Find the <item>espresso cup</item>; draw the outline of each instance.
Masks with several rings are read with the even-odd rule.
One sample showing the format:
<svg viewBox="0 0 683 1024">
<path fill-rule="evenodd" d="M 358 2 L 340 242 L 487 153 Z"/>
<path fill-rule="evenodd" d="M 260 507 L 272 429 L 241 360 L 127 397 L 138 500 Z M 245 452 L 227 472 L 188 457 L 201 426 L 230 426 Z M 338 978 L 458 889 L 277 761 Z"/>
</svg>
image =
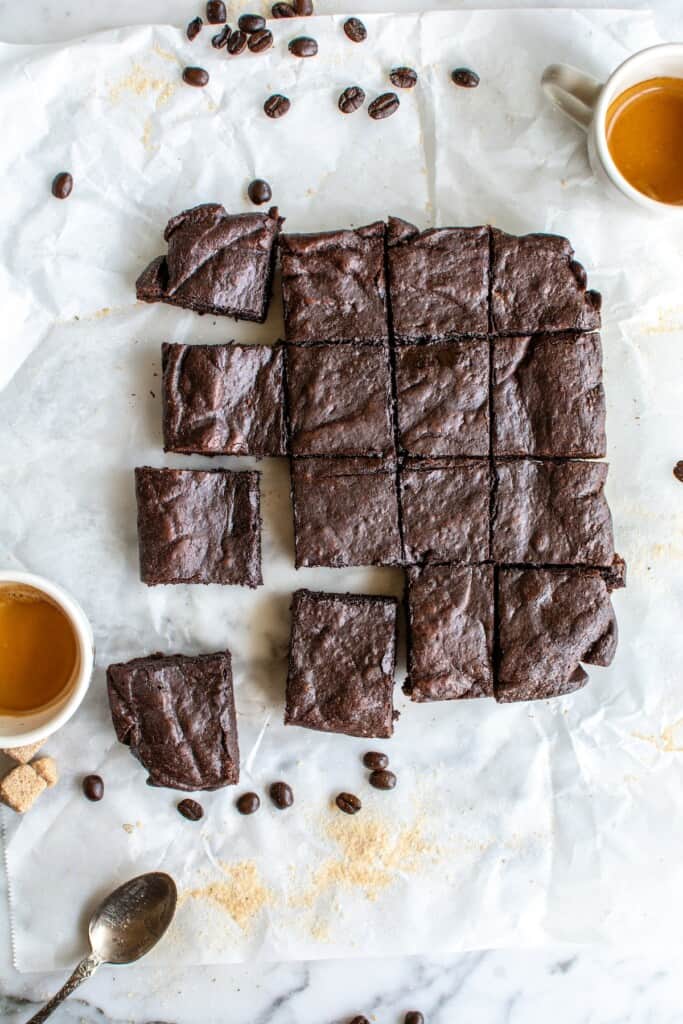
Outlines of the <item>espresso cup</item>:
<svg viewBox="0 0 683 1024">
<path fill-rule="evenodd" d="M 73 598 L 59 586 L 42 577 L 28 573 L 9 571 L 0 571 L 0 588 L 30 589 L 36 591 L 61 610 L 72 629 L 76 648 L 76 655 L 70 677 L 57 695 L 48 703 L 33 710 L 10 715 L 0 713 L 0 749 L 4 749 L 31 744 L 48 737 L 64 725 L 76 711 L 83 699 L 88 688 L 93 670 L 94 648 L 92 629 L 83 610 Z"/>
<path fill-rule="evenodd" d="M 683 213 L 683 206 L 657 200 L 638 190 L 624 176 L 616 165 L 609 151 L 606 128 L 608 110 L 615 99 L 633 86 L 658 77 L 683 78 L 683 43 L 670 43 L 647 48 L 635 54 L 622 63 L 604 83 L 577 69 L 565 64 L 554 64 L 546 67 L 540 83 L 552 103 L 587 133 L 589 158 L 596 176 L 608 184 L 634 203 L 653 212 L 672 214 Z"/>
</svg>

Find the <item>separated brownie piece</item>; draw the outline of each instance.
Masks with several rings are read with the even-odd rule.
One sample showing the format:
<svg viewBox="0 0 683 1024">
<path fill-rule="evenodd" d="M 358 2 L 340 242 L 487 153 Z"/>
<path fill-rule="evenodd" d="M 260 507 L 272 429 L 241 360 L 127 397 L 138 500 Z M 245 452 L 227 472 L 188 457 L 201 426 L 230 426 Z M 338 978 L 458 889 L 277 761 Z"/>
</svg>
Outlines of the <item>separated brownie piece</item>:
<svg viewBox="0 0 683 1024">
<path fill-rule="evenodd" d="M 562 564 L 578 564 L 610 567 L 615 554 L 611 514 L 603 491 L 609 467 L 603 463 L 516 460 L 495 463 L 496 489 L 493 528 L 493 559 L 499 563 Z"/>
<path fill-rule="evenodd" d="M 287 346 L 287 384 L 291 450 L 294 455 L 325 455 L 368 456 L 393 454 L 394 446 L 391 406 L 392 402 L 391 379 L 388 351 L 385 346 L 349 345 L 331 345 Z"/>
<path fill-rule="evenodd" d="M 588 330 L 600 327 L 601 296 L 595 291 L 586 291 L 586 271 L 574 258 L 574 249 L 565 237 L 543 234 L 534 234 L 518 237 L 492 228 L 491 314 L 492 328 L 497 333 L 521 333 L 528 334 L 545 331 Z"/>
<path fill-rule="evenodd" d="M 408 570 L 408 678 L 404 688 L 416 702 L 493 696 L 493 669 L 492 664 L 494 609 L 493 568 L 488 566 L 432 565 Z"/>
<path fill-rule="evenodd" d="M 412 345 L 396 349 L 396 377 L 399 442 L 403 452 L 411 455 L 428 457 L 451 456 L 489 456 L 489 346 L 487 341 L 465 341 L 444 345 Z"/>
<path fill-rule="evenodd" d="M 579 662 L 607 666 L 612 660 L 617 646 L 617 627 L 606 581 L 598 570 L 500 569 L 498 588 L 498 611 L 500 659 L 494 693 L 499 702 L 545 699 L 569 693 L 585 685 L 588 677 Z"/>
<path fill-rule="evenodd" d="M 388 340 L 384 254 L 385 226 L 381 221 L 355 230 L 340 230 L 317 234 L 297 234 L 283 235 L 280 240 L 284 313 L 286 338 L 290 342 L 332 341 L 363 341 L 382 342 Z"/>
<path fill-rule="evenodd" d="M 241 345 L 231 344 L 217 345 L 162 344 L 164 450 L 186 453 L 267 456 L 279 456 L 287 453 L 284 423 L 283 354 L 281 346 Z"/>
<path fill-rule="evenodd" d="M 309 458 L 292 460 L 292 490 L 294 511 L 295 563 L 297 568 L 304 566 L 360 566 L 399 565 L 402 559 L 399 529 L 395 463 L 390 460 L 367 458 Z"/>
<path fill-rule="evenodd" d="M 410 460 L 400 471 L 400 498 L 403 529 L 404 559 L 407 563 L 434 562 L 452 562 L 469 563 L 486 561 L 490 556 L 489 544 L 490 522 L 490 469 L 488 460 Z"/>
<path fill-rule="evenodd" d="M 276 253 L 275 245 L 282 219 L 265 214 L 253 213 L 230 216 L 220 204 L 204 204 L 182 212 L 168 222 L 164 235 L 168 245 L 168 254 L 155 259 L 137 279 L 136 290 L 138 299 L 148 302 L 160 301 L 204 313 L 260 322 L 266 320 Z"/>
<path fill-rule="evenodd" d="M 489 329 L 488 306 L 489 280 L 489 229 L 485 227 L 432 229 L 420 232 L 414 225 L 390 216 L 387 232 L 390 300 L 394 335 L 399 342 L 445 339 L 460 335 L 487 334 Z"/>
<path fill-rule="evenodd" d="M 227 651 L 191 657 L 182 655 L 153 655 L 110 666 L 107 671 L 108 694 L 115 731 L 120 742 L 129 746 L 132 754 L 146 767 L 153 785 L 183 790 L 212 790 L 239 782 L 239 749 L 234 701 L 230 653 Z"/>
<path fill-rule="evenodd" d="M 293 596 L 285 718 L 286 724 L 361 737 L 390 737 L 393 732 L 393 695 L 396 646 L 397 601 L 388 597 L 317 593 L 299 589 Z"/>
<path fill-rule="evenodd" d="M 605 419 L 605 396 L 602 381 L 602 348 L 599 334 L 542 334 L 533 336 L 496 338 L 493 342 L 493 455 L 538 455 L 542 456 L 600 458 L 606 454 Z"/>
<path fill-rule="evenodd" d="M 254 472 L 204 471 L 143 468 L 135 469 L 141 578 L 148 585 L 167 583 L 206 583 L 237 584 L 255 587 L 262 583 L 261 567 L 259 474 Z"/>
</svg>

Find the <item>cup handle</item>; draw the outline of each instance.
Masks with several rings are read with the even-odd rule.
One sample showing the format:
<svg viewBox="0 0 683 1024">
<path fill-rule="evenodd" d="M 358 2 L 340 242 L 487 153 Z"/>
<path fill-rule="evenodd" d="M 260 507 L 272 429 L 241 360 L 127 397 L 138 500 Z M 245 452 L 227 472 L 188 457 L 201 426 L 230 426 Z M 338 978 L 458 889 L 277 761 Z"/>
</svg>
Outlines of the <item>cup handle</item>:
<svg viewBox="0 0 683 1024">
<path fill-rule="evenodd" d="M 603 87 L 595 78 L 577 69 L 565 64 L 553 64 L 546 67 L 541 79 L 542 88 L 555 107 L 561 111 L 585 131 L 589 129 L 593 116 L 595 106 Z"/>
</svg>

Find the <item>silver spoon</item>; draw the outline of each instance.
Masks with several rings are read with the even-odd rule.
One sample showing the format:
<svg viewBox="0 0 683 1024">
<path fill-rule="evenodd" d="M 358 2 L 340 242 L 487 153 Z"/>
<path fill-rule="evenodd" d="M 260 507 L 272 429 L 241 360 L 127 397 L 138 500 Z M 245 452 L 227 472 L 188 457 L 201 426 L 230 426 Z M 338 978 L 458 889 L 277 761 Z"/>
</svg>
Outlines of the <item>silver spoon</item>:
<svg viewBox="0 0 683 1024">
<path fill-rule="evenodd" d="M 90 954 L 84 958 L 61 989 L 27 1024 L 42 1024 L 69 995 L 104 963 L 115 965 L 129 964 L 141 958 L 153 948 L 165 933 L 174 916 L 177 900 L 176 882 L 167 874 L 154 872 L 141 875 L 126 882 L 105 898 L 93 914 L 89 924 Z"/>
</svg>

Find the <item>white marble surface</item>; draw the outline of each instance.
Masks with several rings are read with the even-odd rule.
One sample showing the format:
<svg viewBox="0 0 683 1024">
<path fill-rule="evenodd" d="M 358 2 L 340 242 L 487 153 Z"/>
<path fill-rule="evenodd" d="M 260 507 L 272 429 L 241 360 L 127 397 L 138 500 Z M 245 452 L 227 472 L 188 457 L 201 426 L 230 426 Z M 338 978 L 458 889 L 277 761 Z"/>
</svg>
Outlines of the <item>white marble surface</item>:
<svg viewBox="0 0 683 1024">
<path fill-rule="evenodd" d="M 179 1024 L 342 1024 L 362 1012 L 378 1024 L 398 1024 L 410 1007 L 422 1010 L 429 1024 L 450 1024 L 457 1020 L 534 1024 L 551 1019 L 554 1024 L 668 1024 L 680 1020 L 679 953 L 666 950 L 632 951 L 558 948 L 539 951 L 489 951 L 449 957 L 281 965 L 205 968 L 188 971 L 153 971 L 142 968 L 103 971 L 54 1017 L 55 1022 Z M 117 0 L 116 4 L 50 0 L 0 0 L 0 38 L 9 42 L 36 42 L 63 39 L 116 25 L 160 21 L 184 24 L 196 11 L 186 0 Z M 53 976 L 20 975 L 12 969 L 6 915 L 0 913 L 0 1022 L 16 1024 L 29 1018 L 37 1001 L 45 999 L 62 980 Z M 444 0 L 362 0 L 351 5 L 334 0 L 318 0 L 319 11 L 436 8 L 478 6 L 474 3 Z M 682 38 L 683 16 L 679 0 L 655 0 L 660 30 L 666 39 Z M 522 2 L 498 0 L 489 7 L 530 6 Z M 639 3 L 611 1 L 604 7 L 638 7 Z M 585 1 L 568 6 L 598 6 Z M 4 906 L 4 893 L 0 891 L 0 906 Z"/>
</svg>

